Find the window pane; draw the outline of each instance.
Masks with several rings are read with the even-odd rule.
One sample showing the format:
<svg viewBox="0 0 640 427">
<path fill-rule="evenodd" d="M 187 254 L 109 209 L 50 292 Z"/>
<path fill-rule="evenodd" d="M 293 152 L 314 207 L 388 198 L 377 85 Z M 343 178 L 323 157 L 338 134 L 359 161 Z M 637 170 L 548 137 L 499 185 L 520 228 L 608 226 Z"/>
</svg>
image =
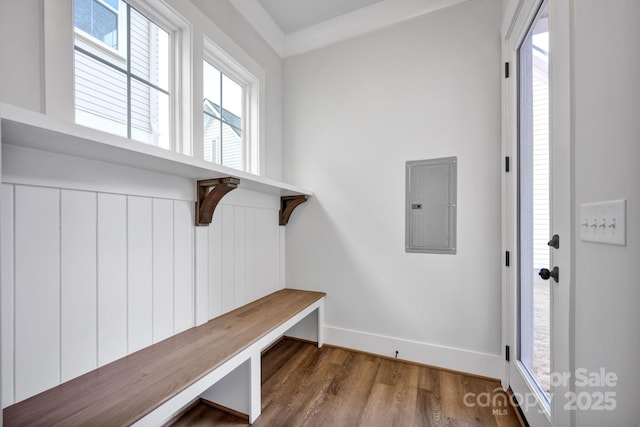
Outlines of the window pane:
<svg viewBox="0 0 640 427">
<path fill-rule="evenodd" d="M 228 122 L 234 126 L 240 128 L 242 127 L 240 122 L 242 115 L 243 104 L 242 87 L 225 75 L 222 76 L 222 101 L 224 110 L 229 111 L 235 118 Z"/>
<path fill-rule="evenodd" d="M 106 3 L 115 9 L 118 10 L 118 0 L 102 0 Z"/>
<path fill-rule="evenodd" d="M 207 100 L 219 107 L 220 105 L 220 85 L 221 73 L 214 67 L 210 64 L 204 60 L 203 65 L 203 91 L 205 104 Z"/>
<path fill-rule="evenodd" d="M 243 87 L 231 79 L 205 60 L 203 66 L 203 84 L 204 98 L 203 102 L 204 118 L 204 156 L 206 160 L 241 170 L 245 170 L 245 152 L 244 141 L 242 137 L 242 114 L 244 106 Z"/>
<path fill-rule="evenodd" d="M 165 90 L 168 90 L 169 74 L 169 34 L 131 7 L 130 23 L 131 33 L 131 72 L 135 75 Z"/>
<path fill-rule="evenodd" d="M 101 3 L 96 0 L 75 0 L 74 5 L 74 16 L 75 26 L 79 29 L 87 33 L 111 47 L 118 48 L 118 23 L 117 14 Z"/>
<path fill-rule="evenodd" d="M 77 51 L 75 55 L 75 86 L 76 108 L 76 123 L 122 136 L 127 136 L 127 91 L 126 76 L 122 73 Z"/>
<path fill-rule="evenodd" d="M 526 369 L 537 393 L 548 407 L 550 400 L 550 372 L 551 355 L 550 350 L 551 310 L 550 297 L 551 281 L 543 281 L 539 274 L 541 268 L 550 268 L 550 249 L 547 243 L 550 236 L 549 100 L 548 12 L 547 3 L 543 3 L 530 29 L 519 49 L 519 141 L 518 145 L 519 157 L 518 190 L 519 212 L 519 318 L 520 360 Z"/>
<path fill-rule="evenodd" d="M 132 79 L 131 84 L 131 138 L 166 149 L 170 149 L 169 104 L 169 98 L 166 94 L 140 82 Z"/>
<path fill-rule="evenodd" d="M 92 30 L 91 34 L 111 47 L 117 48 L 118 35 L 117 34 L 117 14 L 107 8 L 98 2 L 94 1 L 93 6 L 93 11 L 92 18 L 93 16 Z"/>
<path fill-rule="evenodd" d="M 76 82 L 76 122 L 85 125 L 171 150 L 171 116 L 169 87 L 170 75 L 170 35 L 147 18 L 120 0 L 74 0 L 76 26 L 95 36 L 96 25 L 100 23 L 99 16 L 105 11 L 117 20 L 124 22 L 130 10 L 131 34 L 127 34 L 126 27 L 120 30 L 121 45 L 117 55 L 99 48 L 96 42 L 79 37 L 75 38 L 76 52 L 75 74 Z M 127 52 L 127 44 L 131 44 L 131 53 Z M 127 60 L 131 65 L 131 73 L 127 68 Z M 117 40 L 117 30 L 112 36 Z M 112 6 L 119 11 L 114 12 Z"/>
<path fill-rule="evenodd" d="M 75 27 L 86 32 L 90 34 L 92 29 L 91 26 L 92 19 L 91 15 L 92 13 L 92 9 L 91 5 L 93 0 L 74 0 L 74 19 Z"/>
</svg>

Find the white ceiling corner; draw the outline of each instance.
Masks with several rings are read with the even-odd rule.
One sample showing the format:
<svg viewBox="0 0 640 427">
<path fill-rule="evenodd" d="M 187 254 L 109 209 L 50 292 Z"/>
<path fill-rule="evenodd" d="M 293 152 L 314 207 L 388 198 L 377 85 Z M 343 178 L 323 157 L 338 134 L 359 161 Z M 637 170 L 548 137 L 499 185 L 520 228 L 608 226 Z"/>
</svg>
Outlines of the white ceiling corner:
<svg viewBox="0 0 640 427">
<path fill-rule="evenodd" d="M 273 11 L 275 7 L 285 8 L 289 3 L 283 0 L 265 0 L 274 15 L 279 14 L 279 20 L 288 19 L 287 28 L 296 28 L 308 21 L 316 23 L 288 33 L 283 32 L 272 15 L 268 13 L 259 0 L 232 0 L 231 2 L 281 57 L 289 57 L 319 48 L 380 29 L 428 13 L 470 0 L 342 0 L 339 1 L 349 3 L 350 6 L 336 2 L 330 2 L 333 6 L 326 3 L 323 8 L 312 11 L 313 15 L 293 20 L 290 11 L 285 14 Z M 354 10 L 349 8 L 354 6 L 359 7 Z M 324 19 L 328 16 L 336 16 L 329 19 Z M 351 10 L 345 14 L 343 10 Z"/>
<path fill-rule="evenodd" d="M 271 16 L 285 34 L 291 33 L 354 11 L 366 7 L 384 0 L 258 0 L 263 7 Z"/>
<path fill-rule="evenodd" d="M 279 56 L 284 57 L 284 43 L 285 35 L 266 10 L 262 6 L 258 0 L 231 0 L 230 2 L 258 32 L 273 49 L 277 52 Z"/>
</svg>

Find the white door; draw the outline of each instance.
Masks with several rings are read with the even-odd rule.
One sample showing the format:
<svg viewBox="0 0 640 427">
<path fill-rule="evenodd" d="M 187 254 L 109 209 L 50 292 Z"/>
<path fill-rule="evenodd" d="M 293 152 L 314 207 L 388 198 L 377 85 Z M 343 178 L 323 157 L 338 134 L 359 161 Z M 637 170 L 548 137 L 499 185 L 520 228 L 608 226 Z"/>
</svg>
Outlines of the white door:
<svg viewBox="0 0 640 427">
<path fill-rule="evenodd" d="M 512 159 L 510 172 L 506 173 L 504 185 L 505 217 L 504 239 L 505 249 L 510 255 L 510 265 L 505 268 L 504 280 L 506 325 L 505 344 L 510 347 L 505 382 L 511 389 L 531 426 L 569 425 L 570 420 L 564 406 L 569 385 L 569 346 L 568 321 L 569 317 L 571 217 L 570 173 L 569 58 L 568 28 L 569 18 L 568 0 L 524 0 L 517 3 L 520 7 L 511 21 L 505 20 L 505 54 L 511 73 L 505 87 L 505 155 Z"/>
</svg>

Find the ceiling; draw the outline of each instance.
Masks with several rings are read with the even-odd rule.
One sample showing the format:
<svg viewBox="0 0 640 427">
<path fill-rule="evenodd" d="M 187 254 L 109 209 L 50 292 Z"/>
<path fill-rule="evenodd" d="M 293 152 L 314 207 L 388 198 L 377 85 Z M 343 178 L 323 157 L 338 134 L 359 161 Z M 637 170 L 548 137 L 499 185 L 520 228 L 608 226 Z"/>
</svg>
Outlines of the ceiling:
<svg viewBox="0 0 640 427">
<path fill-rule="evenodd" d="M 300 30 L 307 27 L 326 21 L 373 4 L 383 0 L 269 0 L 258 0 L 262 6 L 281 30 L 285 34 Z"/>
<path fill-rule="evenodd" d="M 428 13 L 470 0 L 231 0 L 230 2 L 258 32 L 269 45 L 282 57 L 289 57 L 313 50 L 386 27 Z"/>
</svg>

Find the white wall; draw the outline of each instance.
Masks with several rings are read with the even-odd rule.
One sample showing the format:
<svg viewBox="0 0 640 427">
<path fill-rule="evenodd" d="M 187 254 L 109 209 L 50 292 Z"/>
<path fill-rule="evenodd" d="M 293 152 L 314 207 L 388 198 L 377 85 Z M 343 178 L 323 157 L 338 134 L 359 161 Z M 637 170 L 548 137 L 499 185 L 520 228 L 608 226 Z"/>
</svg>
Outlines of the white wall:
<svg viewBox="0 0 640 427">
<path fill-rule="evenodd" d="M 299 209 L 287 227 L 287 286 L 322 290 L 328 292 L 326 310 L 327 342 L 389 355 L 399 350 L 399 357 L 496 377 L 500 376 L 501 331 L 500 248 L 500 42 L 501 2 L 493 0 L 479 0 L 458 5 L 374 33 L 285 60 L 284 133 L 285 179 L 314 189 L 314 197 Z M 404 252 L 405 161 L 458 155 L 458 255 L 410 254 Z"/>
<path fill-rule="evenodd" d="M 624 425 L 637 426 L 640 422 L 640 407 L 637 402 L 640 395 L 640 311 L 637 306 L 640 299 L 640 227 L 637 221 L 640 216 L 640 123 L 638 119 L 640 110 L 640 28 L 637 23 L 640 13 L 640 2 L 633 0 L 618 0 L 605 4 L 592 0 L 574 1 L 574 69 L 575 187 L 576 225 L 580 225 L 579 208 L 581 203 L 627 198 L 627 247 L 582 242 L 576 229 L 575 254 L 575 368 L 584 368 L 591 372 L 599 372 L 600 367 L 617 374 L 619 381 L 615 388 L 577 387 L 576 392 L 590 395 L 594 392 L 614 391 L 617 404 L 616 411 L 578 411 L 575 425 L 582 426 Z"/>
<path fill-rule="evenodd" d="M 42 1 L 20 1 L 0 0 L 0 52 L 3 59 L 0 69 L 0 101 L 14 104 L 37 111 L 41 111 L 42 105 L 42 69 L 41 65 L 42 45 Z"/>
</svg>

